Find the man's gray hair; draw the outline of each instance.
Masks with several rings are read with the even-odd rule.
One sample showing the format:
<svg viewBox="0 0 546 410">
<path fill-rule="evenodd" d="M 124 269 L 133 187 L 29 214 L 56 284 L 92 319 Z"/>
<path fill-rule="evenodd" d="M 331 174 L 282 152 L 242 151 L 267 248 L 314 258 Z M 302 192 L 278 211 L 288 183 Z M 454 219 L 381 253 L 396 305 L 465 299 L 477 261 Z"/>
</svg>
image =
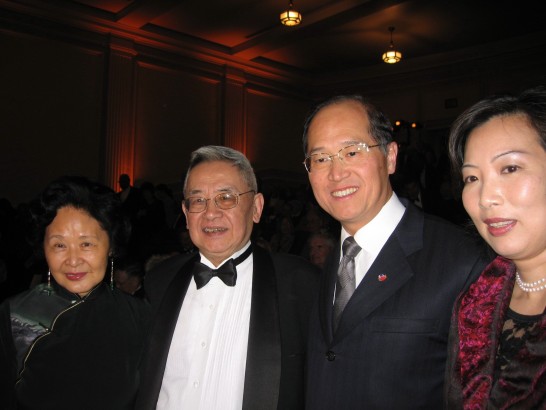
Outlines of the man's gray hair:
<svg viewBox="0 0 546 410">
<path fill-rule="evenodd" d="M 184 194 L 186 194 L 187 183 L 190 172 L 197 165 L 204 162 L 223 161 L 231 163 L 233 166 L 238 168 L 240 174 L 251 190 L 258 192 L 257 181 L 254 171 L 248 159 L 240 152 L 229 147 L 208 145 L 210 146 L 204 146 L 192 152 L 188 169 L 185 178 L 183 188 Z"/>
</svg>

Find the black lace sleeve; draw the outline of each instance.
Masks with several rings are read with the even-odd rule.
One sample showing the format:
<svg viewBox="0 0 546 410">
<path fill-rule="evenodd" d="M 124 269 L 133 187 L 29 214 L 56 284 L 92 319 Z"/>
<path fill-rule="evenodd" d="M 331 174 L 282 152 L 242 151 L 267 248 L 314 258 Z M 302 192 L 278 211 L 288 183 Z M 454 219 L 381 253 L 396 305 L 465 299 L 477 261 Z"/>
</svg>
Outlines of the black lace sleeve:
<svg viewBox="0 0 546 410">
<path fill-rule="evenodd" d="M 535 328 L 542 315 L 527 316 L 519 314 L 508 308 L 506 319 L 500 339 L 495 368 L 495 380 L 498 380 L 499 376 L 510 362 L 515 358 L 518 353 L 526 343 L 530 334 Z"/>
</svg>

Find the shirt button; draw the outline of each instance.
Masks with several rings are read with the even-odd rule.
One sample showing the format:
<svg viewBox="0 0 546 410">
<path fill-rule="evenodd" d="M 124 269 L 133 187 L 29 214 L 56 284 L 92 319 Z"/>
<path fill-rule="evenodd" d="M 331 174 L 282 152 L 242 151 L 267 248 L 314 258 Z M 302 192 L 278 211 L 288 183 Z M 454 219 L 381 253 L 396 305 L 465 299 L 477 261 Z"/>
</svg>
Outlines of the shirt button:
<svg viewBox="0 0 546 410">
<path fill-rule="evenodd" d="M 210 304 L 209 307 L 210 310 L 214 309 L 214 305 L 212 304 Z"/>
<path fill-rule="evenodd" d="M 194 381 L 193 383 L 193 387 L 196 388 L 200 387 L 199 386 L 199 381 Z"/>
<path fill-rule="evenodd" d="M 328 361 L 334 361 L 336 356 L 334 352 L 333 351 L 330 351 L 326 352 L 326 357 Z"/>
<path fill-rule="evenodd" d="M 203 341 L 201 343 L 201 347 L 204 348 L 205 348 L 207 344 L 205 343 L 207 342 Z"/>
</svg>

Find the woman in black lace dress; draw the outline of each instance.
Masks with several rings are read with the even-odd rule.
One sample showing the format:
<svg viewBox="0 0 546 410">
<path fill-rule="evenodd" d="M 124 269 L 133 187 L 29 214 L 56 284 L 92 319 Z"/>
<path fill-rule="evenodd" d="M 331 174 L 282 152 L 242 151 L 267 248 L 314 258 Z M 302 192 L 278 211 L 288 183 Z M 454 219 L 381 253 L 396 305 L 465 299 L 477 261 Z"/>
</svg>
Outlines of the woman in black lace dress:
<svg viewBox="0 0 546 410">
<path fill-rule="evenodd" d="M 477 281 L 458 300 L 455 307 L 450 338 L 450 356 L 447 369 L 446 392 L 447 407 L 451 409 L 546 409 L 546 241 L 546 89 L 538 88 L 524 92 L 518 96 L 495 96 L 479 102 L 462 114 L 453 125 L 450 138 L 450 154 L 455 170 L 459 171 L 463 182 L 463 203 L 479 233 L 499 256 L 487 267 Z"/>
</svg>

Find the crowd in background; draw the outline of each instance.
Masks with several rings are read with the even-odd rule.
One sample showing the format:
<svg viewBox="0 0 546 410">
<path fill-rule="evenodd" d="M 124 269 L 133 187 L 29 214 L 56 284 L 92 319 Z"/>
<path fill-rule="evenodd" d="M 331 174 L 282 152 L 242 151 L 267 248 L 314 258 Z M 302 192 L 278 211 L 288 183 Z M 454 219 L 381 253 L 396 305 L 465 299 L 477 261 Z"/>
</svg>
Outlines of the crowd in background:
<svg viewBox="0 0 546 410">
<path fill-rule="evenodd" d="M 132 227 L 132 234 L 127 255 L 115 263 L 117 285 L 127 292 L 142 296 L 141 285 L 145 273 L 159 262 L 173 254 L 194 252 L 179 201 L 167 185 L 144 181 L 133 187 L 128 175 L 121 175 L 119 181 L 120 187 L 119 194 Z M 318 206 L 309 185 L 266 184 L 260 187 L 265 197 L 265 206 L 261 220 L 253 232 L 253 240 L 259 245 L 271 251 L 300 255 L 322 268 L 339 235 L 339 224 Z M 409 199 L 428 213 L 435 214 L 458 224 L 468 221 L 461 202 L 451 188 L 449 165 L 445 157 L 438 158 L 428 146 L 408 147 L 402 145 L 397 174 L 392 176 L 393 185 L 398 195 Z M 31 229 L 28 204 L 22 203 L 14 207 L 7 198 L 0 198 L 0 301 L 44 281 L 47 273 L 45 262 L 35 256 L 26 239 Z"/>
</svg>

